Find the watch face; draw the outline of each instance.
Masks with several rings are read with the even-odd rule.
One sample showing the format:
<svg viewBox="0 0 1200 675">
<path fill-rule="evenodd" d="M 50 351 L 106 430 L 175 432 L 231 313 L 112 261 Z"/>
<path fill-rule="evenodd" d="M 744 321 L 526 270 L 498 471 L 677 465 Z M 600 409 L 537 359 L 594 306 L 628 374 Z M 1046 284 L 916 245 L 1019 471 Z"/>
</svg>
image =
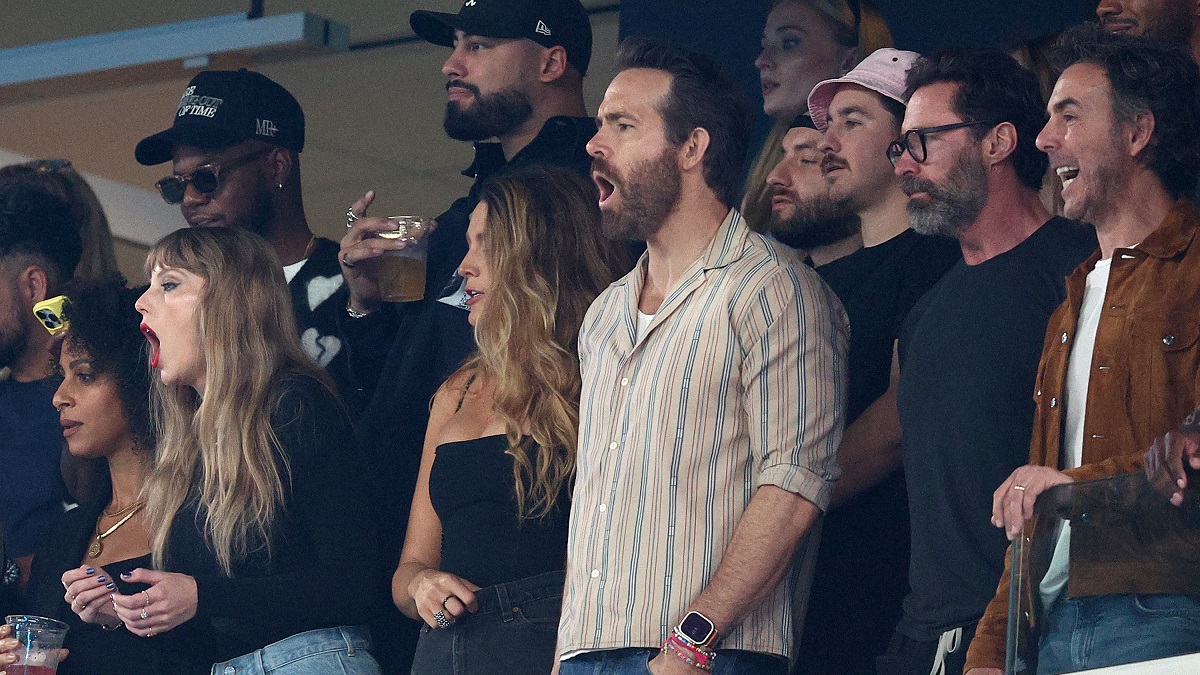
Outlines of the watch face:
<svg viewBox="0 0 1200 675">
<path fill-rule="evenodd" d="M 680 631 L 689 639 L 697 643 L 703 644 L 710 638 L 714 628 L 713 624 L 707 618 L 696 612 L 688 612 L 680 626 Z"/>
</svg>

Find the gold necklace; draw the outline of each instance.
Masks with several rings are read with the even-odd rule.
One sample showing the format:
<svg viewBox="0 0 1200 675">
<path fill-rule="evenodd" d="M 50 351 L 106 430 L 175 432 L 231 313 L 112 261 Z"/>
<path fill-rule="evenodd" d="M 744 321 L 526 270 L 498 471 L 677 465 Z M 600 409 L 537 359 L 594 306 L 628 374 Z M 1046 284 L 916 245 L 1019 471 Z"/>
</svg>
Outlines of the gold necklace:
<svg viewBox="0 0 1200 675">
<path fill-rule="evenodd" d="M 103 540 L 112 534 L 139 512 L 145 504 L 145 501 L 138 501 L 133 504 L 130 511 L 115 524 L 102 533 L 99 530 L 99 525 L 97 526 L 96 535 L 88 549 L 87 554 L 89 558 L 98 558 L 103 551 Z"/>
<path fill-rule="evenodd" d="M 127 506 L 111 512 L 108 508 L 103 511 L 103 515 L 106 517 L 119 517 L 129 512 L 130 511 L 140 507 L 141 503 L 136 501 Z"/>
</svg>

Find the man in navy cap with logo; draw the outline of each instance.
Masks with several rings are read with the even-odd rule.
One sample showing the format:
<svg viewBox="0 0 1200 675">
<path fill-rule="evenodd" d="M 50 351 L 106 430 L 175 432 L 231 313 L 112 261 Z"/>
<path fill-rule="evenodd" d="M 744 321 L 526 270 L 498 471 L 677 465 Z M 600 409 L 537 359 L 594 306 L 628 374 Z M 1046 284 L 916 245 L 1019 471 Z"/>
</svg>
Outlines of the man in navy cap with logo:
<svg viewBox="0 0 1200 675">
<path fill-rule="evenodd" d="M 303 208 L 299 156 L 305 141 L 305 116 L 295 97 L 279 84 L 258 72 L 243 69 L 234 71 L 202 71 L 194 77 L 183 92 L 171 127 L 138 142 L 134 156 L 143 166 L 172 162 L 172 173 L 155 184 L 166 202 L 177 205 L 190 226 L 225 226 L 245 228 L 266 238 L 281 260 L 291 293 L 300 337 L 307 354 L 332 374 L 350 407 L 358 407 L 354 388 L 349 384 L 347 356 L 338 332 L 338 319 L 346 305 L 346 292 L 337 259 L 338 243 L 315 236 L 309 228 Z"/>
</svg>

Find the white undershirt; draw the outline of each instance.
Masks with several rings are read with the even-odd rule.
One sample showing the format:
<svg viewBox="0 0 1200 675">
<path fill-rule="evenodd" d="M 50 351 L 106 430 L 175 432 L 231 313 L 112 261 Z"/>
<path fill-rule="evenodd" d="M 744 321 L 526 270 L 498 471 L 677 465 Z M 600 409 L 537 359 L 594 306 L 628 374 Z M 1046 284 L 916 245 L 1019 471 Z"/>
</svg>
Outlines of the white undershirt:
<svg viewBox="0 0 1200 675">
<path fill-rule="evenodd" d="M 1063 468 L 1076 468 L 1082 464 L 1085 419 L 1088 387 L 1092 370 L 1093 355 L 1099 320 L 1103 308 L 1112 260 L 1107 258 L 1098 261 L 1092 271 L 1088 274 L 1074 341 L 1067 365 L 1065 399 L 1065 428 L 1063 450 L 1064 457 Z M 1070 523 L 1063 521 L 1049 569 L 1040 586 L 1040 591 L 1044 606 L 1049 606 L 1061 593 L 1067 582 Z"/>
<path fill-rule="evenodd" d="M 290 284 L 290 283 L 307 261 L 307 257 L 295 263 L 288 265 L 283 268 L 283 272 L 285 277 L 285 282 Z"/>
<path fill-rule="evenodd" d="M 655 314 L 646 314 L 638 311 L 636 334 L 636 341 L 640 341 L 644 336 L 653 320 L 655 318 Z"/>
</svg>

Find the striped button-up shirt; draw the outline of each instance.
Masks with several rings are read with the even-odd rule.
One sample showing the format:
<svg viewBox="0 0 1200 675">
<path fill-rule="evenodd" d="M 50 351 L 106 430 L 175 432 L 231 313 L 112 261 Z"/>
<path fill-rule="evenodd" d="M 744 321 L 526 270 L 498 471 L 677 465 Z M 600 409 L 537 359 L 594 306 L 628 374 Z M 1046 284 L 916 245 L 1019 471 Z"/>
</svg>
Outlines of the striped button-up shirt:
<svg viewBox="0 0 1200 675">
<path fill-rule="evenodd" d="M 666 297 L 645 334 L 637 339 L 636 318 L 646 259 L 601 294 L 590 308 L 580 333 L 579 348 L 583 379 L 577 476 L 571 515 L 566 592 L 558 641 L 565 657 L 591 650 L 659 646 L 713 576 L 757 487 L 770 483 L 826 508 L 838 470 L 834 456 L 843 431 L 848 324 L 840 303 L 818 276 L 781 245 L 748 230 L 737 211 L 731 211 L 709 246 Z M 718 647 L 787 655 L 790 649 L 789 582 L 784 581 L 721 640 Z"/>
</svg>

